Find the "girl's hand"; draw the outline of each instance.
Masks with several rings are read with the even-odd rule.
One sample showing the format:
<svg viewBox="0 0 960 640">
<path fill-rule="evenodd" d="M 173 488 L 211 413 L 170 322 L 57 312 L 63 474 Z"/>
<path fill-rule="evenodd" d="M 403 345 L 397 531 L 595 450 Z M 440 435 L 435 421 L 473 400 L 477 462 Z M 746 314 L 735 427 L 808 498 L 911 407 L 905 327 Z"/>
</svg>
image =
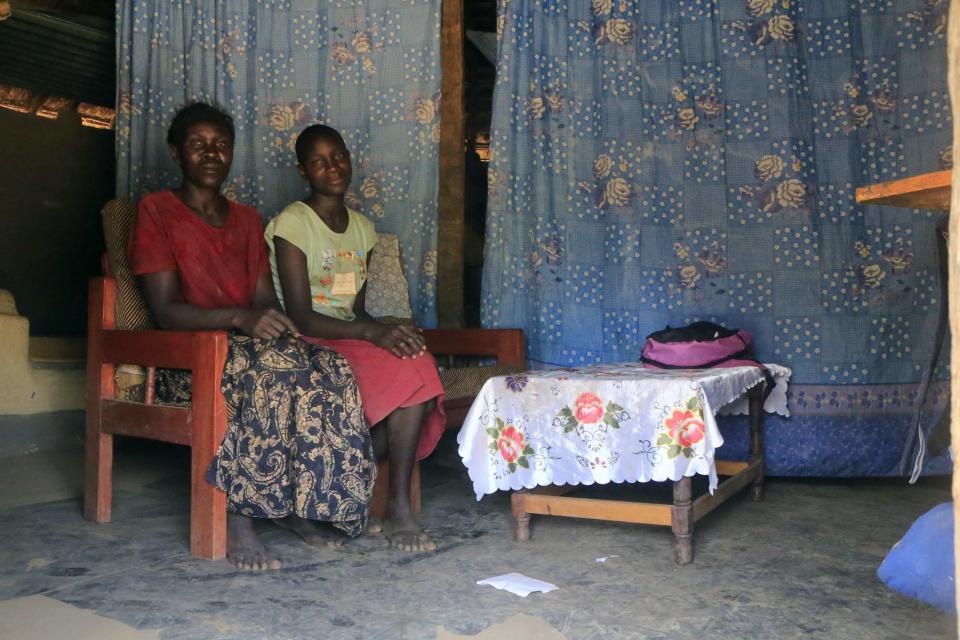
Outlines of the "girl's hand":
<svg viewBox="0 0 960 640">
<path fill-rule="evenodd" d="M 416 357 L 426 352 L 426 343 L 420 329 L 412 325 L 377 325 L 371 340 L 375 344 L 389 351 L 398 357 L 403 359 Z"/>
<path fill-rule="evenodd" d="M 264 339 L 275 339 L 288 334 L 298 338 L 300 334 L 293 322 L 287 316 L 273 308 L 253 309 L 241 311 L 234 320 L 234 326 L 243 333 L 252 337 Z"/>
</svg>

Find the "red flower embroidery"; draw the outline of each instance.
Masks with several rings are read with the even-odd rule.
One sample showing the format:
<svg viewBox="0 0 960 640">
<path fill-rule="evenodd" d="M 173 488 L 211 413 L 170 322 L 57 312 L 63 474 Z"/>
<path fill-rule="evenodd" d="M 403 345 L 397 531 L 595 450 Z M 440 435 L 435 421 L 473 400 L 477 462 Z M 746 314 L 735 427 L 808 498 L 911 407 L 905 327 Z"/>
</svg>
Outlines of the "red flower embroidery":
<svg viewBox="0 0 960 640">
<path fill-rule="evenodd" d="M 601 398 L 590 392 L 584 392 L 577 397 L 574 404 L 574 412 L 578 421 L 583 424 L 592 424 L 598 422 L 603 415 L 603 408 Z"/>
<path fill-rule="evenodd" d="M 515 426 L 509 425 L 500 433 L 497 444 L 502 457 L 509 463 L 515 462 L 523 450 L 523 434 L 517 430 Z"/>
<path fill-rule="evenodd" d="M 698 415 L 691 411 L 674 410 L 672 416 L 666 420 L 666 424 L 670 437 L 678 442 L 684 448 L 690 447 L 704 438 L 704 426 Z"/>
</svg>

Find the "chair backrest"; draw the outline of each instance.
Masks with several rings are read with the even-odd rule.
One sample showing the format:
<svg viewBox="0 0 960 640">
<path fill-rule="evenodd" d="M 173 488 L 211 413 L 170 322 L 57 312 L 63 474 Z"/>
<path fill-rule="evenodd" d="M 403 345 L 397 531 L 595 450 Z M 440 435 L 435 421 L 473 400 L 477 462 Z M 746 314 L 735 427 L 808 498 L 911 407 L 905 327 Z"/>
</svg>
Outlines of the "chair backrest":
<svg viewBox="0 0 960 640">
<path fill-rule="evenodd" d="M 106 204 L 101 213 L 110 273 L 117 280 L 116 317 L 116 328 L 135 330 L 155 328 L 129 264 L 126 250 L 129 233 L 136 215 L 136 204 L 127 199 L 113 199 Z M 372 254 L 366 297 L 366 310 L 372 317 L 388 317 L 408 319 L 412 317 L 407 282 L 402 270 L 398 237 L 390 234 L 379 234 L 378 243 Z"/>
<path fill-rule="evenodd" d="M 115 311 L 116 328 L 134 330 L 153 329 L 154 325 L 130 267 L 126 251 L 129 232 L 136 215 L 136 205 L 131 201 L 123 199 L 115 199 L 108 202 L 102 210 L 101 215 L 110 273 L 117 280 L 117 291 Z"/>
</svg>

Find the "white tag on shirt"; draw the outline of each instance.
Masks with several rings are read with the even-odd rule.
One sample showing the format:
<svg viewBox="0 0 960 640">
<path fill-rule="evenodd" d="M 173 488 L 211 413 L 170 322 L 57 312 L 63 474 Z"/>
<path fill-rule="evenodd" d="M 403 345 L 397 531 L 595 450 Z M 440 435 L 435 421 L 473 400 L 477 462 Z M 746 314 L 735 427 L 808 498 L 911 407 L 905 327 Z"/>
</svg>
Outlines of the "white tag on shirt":
<svg viewBox="0 0 960 640">
<path fill-rule="evenodd" d="M 331 295 L 352 295 L 357 293 L 355 272 L 351 272 L 345 273 L 336 273 L 331 291 Z"/>
</svg>

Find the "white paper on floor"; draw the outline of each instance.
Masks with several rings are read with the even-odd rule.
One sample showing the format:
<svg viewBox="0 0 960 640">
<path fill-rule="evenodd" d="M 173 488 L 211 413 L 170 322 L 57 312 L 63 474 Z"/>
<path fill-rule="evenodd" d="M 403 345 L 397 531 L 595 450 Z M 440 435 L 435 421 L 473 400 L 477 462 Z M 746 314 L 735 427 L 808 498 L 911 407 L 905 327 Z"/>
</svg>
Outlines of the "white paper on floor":
<svg viewBox="0 0 960 640">
<path fill-rule="evenodd" d="M 609 556 L 605 556 L 596 558 L 596 563 L 606 563 L 608 559 L 619 558 L 619 556 L 617 555 L 611 555 Z"/>
<path fill-rule="evenodd" d="M 519 573 L 511 573 L 493 577 L 478 581 L 477 585 L 488 585 L 499 589 L 508 591 L 522 597 L 526 597 L 531 593 L 539 591 L 545 593 L 558 589 L 556 585 L 543 581 L 528 577 Z"/>
</svg>

